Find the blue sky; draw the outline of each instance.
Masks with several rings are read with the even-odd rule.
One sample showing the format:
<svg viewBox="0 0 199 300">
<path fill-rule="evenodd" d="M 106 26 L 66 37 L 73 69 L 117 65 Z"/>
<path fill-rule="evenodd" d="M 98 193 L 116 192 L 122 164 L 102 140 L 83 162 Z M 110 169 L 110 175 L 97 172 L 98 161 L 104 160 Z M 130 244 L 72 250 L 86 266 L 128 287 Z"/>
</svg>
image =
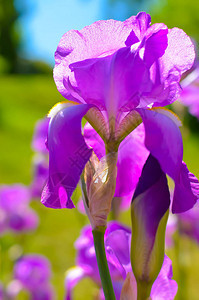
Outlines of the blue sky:
<svg viewBox="0 0 199 300">
<path fill-rule="evenodd" d="M 102 2 L 101 0 L 86 0 L 24 0 L 23 3 L 26 2 L 27 9 L 27 13 L 20 18 L 20 25 L 22 30 L 24 45 L 22 55 L 34 59 L 41 59 L 53 63 L 54 59 L 54 53 L 61 37 L 65 32 L 71 29 L 79 29 L 94 22 L 95 20 L 100 19 L 100 6 Z M 16 0 L 16 5 L 20 5 L 23 1 Z"/>
<path fill-rule="evenodd" d="M 31 59 L 38 59 L 43 60 L 52 64 L 54 63 L 54 53 L 61 37 L 65 32 L 71 29 L 77 29 L 79 30 L 85 26 L 90 24 L 97 20 L 109 17 L 117 19 L 124 20 L 127 13 L 127 9 L 129 9 L 122 0 L 118 0 L 114 6 L 107 5 L 108 0 L 15 0 L 17 6 L 27 6 L 27 11 L 19 20 L 19 25 L 20 25 L 23 37 L 23 48 L 21 54 L 24 57 Z M 135 11 L 130 13 L 137 13 L 136 8 Z"/>
</svg>

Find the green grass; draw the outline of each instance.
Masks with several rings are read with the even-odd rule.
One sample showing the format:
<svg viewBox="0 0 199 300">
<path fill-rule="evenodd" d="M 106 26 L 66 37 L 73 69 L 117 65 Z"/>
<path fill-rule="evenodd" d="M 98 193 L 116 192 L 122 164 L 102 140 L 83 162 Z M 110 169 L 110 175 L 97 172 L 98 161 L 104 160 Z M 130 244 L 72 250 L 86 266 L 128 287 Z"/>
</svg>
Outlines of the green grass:
<svg viewBox="0 0 199 300">
<path fill-rule="evenodd" d="M 33 154 L 31 147 L 31 141 L 35 123 L 39 119 L 43 118 L 49 110 L 55 103 L 63 100 L 56 87 L 51 77 L 25 75 L 27 76 L 17 76 L 1 77 L 0 84 L 0 139 L 1 143 L 0 156 L 0 182 L 8 184 L 19 182 L 26 184 L 31 183 L 31 161 Z M 12 271 L 13 261 L 23 250 L 23 253 L 32 253 L 36 252 L 46 255 L 49 259 L 52 265 L 53 273 L 52 281 L 55 287 L 57 295 L 57 299 L 63 299 L 64 291 L 64 275 L 66 270 L 75 264 L 75 252 L 73 244 L 79 235 L 81 228 L 88 222 L 87 217 L 80 214 L 76 209 L 72 210 L 55 210 L 46 208 L 38 201 L 34 201 L 31 206 L 38 212 L 40 219 L 40 224 L 38 229 L 33 233 L 21 236 L 7 235 L 1 238 L 1 266 L 0 279 L 7 283 L 12 277 Z M 183 238 L 181 244 L 184 255 L 187 260 L 184 267 L 186 275 L 186 285 L 180 286 L 180 289 L 186 288 L 186 292 L 189 297 L 185 299 L 198 300 L 198 283 L 199 257 L 198 246 Z M 199 143 L 198 136 L 187 133 L 187 131 L 183 131 L 184 141 L 184 158 L 192 172 L 199 176 L 199 159 L 198 155 Z M 88 279 L 81 282 L 75 290 L 75 300 L 91 299 L 96 292 L 96 286 Z M 177 280 L 179 276 L 175 250 L 171 249 L 167 252 L 173 260 L 174 272 L 174 276 Z M 121 220 L 126 224 L 130 225 L 130 213 L 128 211 L 120 215 Z M 25 299 L 24 294 L 20 299 Z"/>
</svg>

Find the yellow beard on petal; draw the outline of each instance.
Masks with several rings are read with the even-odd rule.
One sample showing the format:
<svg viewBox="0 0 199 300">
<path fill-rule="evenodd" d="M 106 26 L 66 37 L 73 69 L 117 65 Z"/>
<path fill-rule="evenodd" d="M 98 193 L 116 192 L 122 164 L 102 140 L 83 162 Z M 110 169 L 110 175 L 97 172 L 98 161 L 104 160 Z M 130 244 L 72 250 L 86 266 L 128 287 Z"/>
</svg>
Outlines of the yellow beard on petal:
<svg viewBox="0 0 199 300">
<path fill-rule="evenodd" d="M 156 111 L 164 115 L 165 115 L 171 119 L 178 127 L 182 126 L 182 123 L 179 117 L 172 111 L 166 108 L 160 107 L 156 107 L 149 109 L 155 111 Z"/>
<path fill-rule="evenodd" d="M 72 101 L 67 100 L 65 101 L 59 102 L 54 105 L 50 110 L 47 115 L 48 118 L 53 118 L 59 111 L 63 109 L 71 106 L 78 105 L 79 103 Z"/>
</svg>

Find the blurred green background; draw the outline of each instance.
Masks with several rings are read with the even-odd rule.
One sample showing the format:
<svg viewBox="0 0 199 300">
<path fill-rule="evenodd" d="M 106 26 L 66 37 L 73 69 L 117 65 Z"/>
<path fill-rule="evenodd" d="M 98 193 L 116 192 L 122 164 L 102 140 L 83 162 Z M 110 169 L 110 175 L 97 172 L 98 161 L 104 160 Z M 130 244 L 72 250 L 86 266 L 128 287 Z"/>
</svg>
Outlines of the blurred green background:
<svg viewBox="0 0 199 300">
<path fill-rule="evenodd" d="M 19 21 L 21 15 L 29 14 L 27 1 L 17 1 L 17 5 L 13 0 L 0 0 L 0 146 L 0 182 L 6 184 L 20 182 L 29 185 L 32 177 L 31 168 L 31 162 L 33 154 L 31 147 L 31 142 L 35 123 L 39 119 L 43 118 L 54 104 L 64 99 L 58 92 L 54 83 L 52 75 L 53 67 L 51 61 L 29 58 L 27 54 L 23 56 L 23 31 L 25 30 Z M 52 264 L 53 272 L 52 280 L 57 294 L 57 299 L 63 299 L 64 291 L 64 274 L 67 269 L 75 264 L 75 253 L 73 244 L 78 236 L 83 225 L 87 224 L 88 220 L 75 209 L 71 210 L 54 210 L 45 208 L 39 201 L 33 201 L 32 206 L 38 213 L 40 217 L 40 226 L 34 233 L 21 235 L 5 234 L 0 241 L 1 248 L 0 275 L 0 280 L 7 284 L 12 278 L 12 271 L 13 263 L 21 246 L 24 253 L 40 253 L 46 255 Z M 199 40 L 199 4 L 198 0 L 155 1 L 145 0 L 141 1 L 122 0 L 121 20 L 141 10 L 147 10 L 152 16 L 152 22 L 163 22 L 171 28 L 176 26 L 183 29 L 194 38 L 197 44 Z M 168 251 L 168 255 L 173 261 L 174 277 L 179 284 L 179 300 L 186 299 L 198 300 L 199 272 L 199 246 L 182 236 L 179 243 L 181 247 L 177 254 L 173 248 Z M 194 117 L 189 116 L 185 109 L 185 123 L 182 131 L 184 142 L 184 159 L 192 172 L 199 177 L 199 158 L 198 151 L 199 147 L 198 122 Z M 83 280 L 75 290 L 75 300 L 91 299 L 96 292 L 97 287 L 89 280 Z M 104 1 L 100 15 L 104 18 L 120 17 L 120 7 L 121 1 Z M 130 225 L 130 214 L 128 210 L 120 216 L 120 220 L 126 224 Z M 80 0 L 81 4 L 87 6 L 90 1 Z M 46 9 L 48 11 L 48 1 L 45 1 Z M 24 294 L 20 299 L 26 299 Z M 74 199 L 75 204 L 78 199 Z M 67 18 L 65 22 L 67 27 Z"/>
</svg>

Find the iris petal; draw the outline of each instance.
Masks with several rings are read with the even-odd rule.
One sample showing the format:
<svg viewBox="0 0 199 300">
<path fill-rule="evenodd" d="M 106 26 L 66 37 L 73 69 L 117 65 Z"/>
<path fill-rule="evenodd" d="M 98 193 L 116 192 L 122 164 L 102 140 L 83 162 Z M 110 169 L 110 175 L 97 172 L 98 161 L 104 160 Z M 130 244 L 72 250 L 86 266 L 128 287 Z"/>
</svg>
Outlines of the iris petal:
<svg viewBox="0 0 199 300">
<path fill-rule="evenodd" d="M 58 112 L 51 121 L 49 127 L 47 145 L 48 143 L 49 155 L 49 177 L 42 194 L 42 202 L 45 206 L 55 208 L 73 208 L 74 204 L 70 198 L 77 185 L 78 181 L 86 163 L 90 157 L 92 150 L 88 148 L 81 133 L 81 120 L 91 106 L 88 105 L 77 105 L 68 107 Z"/>
<path fill-rule="evenodd" d="M 159 162 L 163 171 L 167 174 L 174 180 L 175 184 L 174 197 L 173 202 L 172 209 L 174 213 L 178 213 L 183 212 L 193 207 L 199 197 L 199 183 L 197 179 L 194 175 L 189 172 L 186 166 L 182 161 L 183 155 L 183 149 L 182 138 L 181 133 L 178 126 L 178 120 L 176 123 L 170 115 L 166 115 L 164 109 L 162 114 L 160 110 L 149 110 L 139 109 L 145 128 L 145 146 L 151 153 Z"/>
</svg>

